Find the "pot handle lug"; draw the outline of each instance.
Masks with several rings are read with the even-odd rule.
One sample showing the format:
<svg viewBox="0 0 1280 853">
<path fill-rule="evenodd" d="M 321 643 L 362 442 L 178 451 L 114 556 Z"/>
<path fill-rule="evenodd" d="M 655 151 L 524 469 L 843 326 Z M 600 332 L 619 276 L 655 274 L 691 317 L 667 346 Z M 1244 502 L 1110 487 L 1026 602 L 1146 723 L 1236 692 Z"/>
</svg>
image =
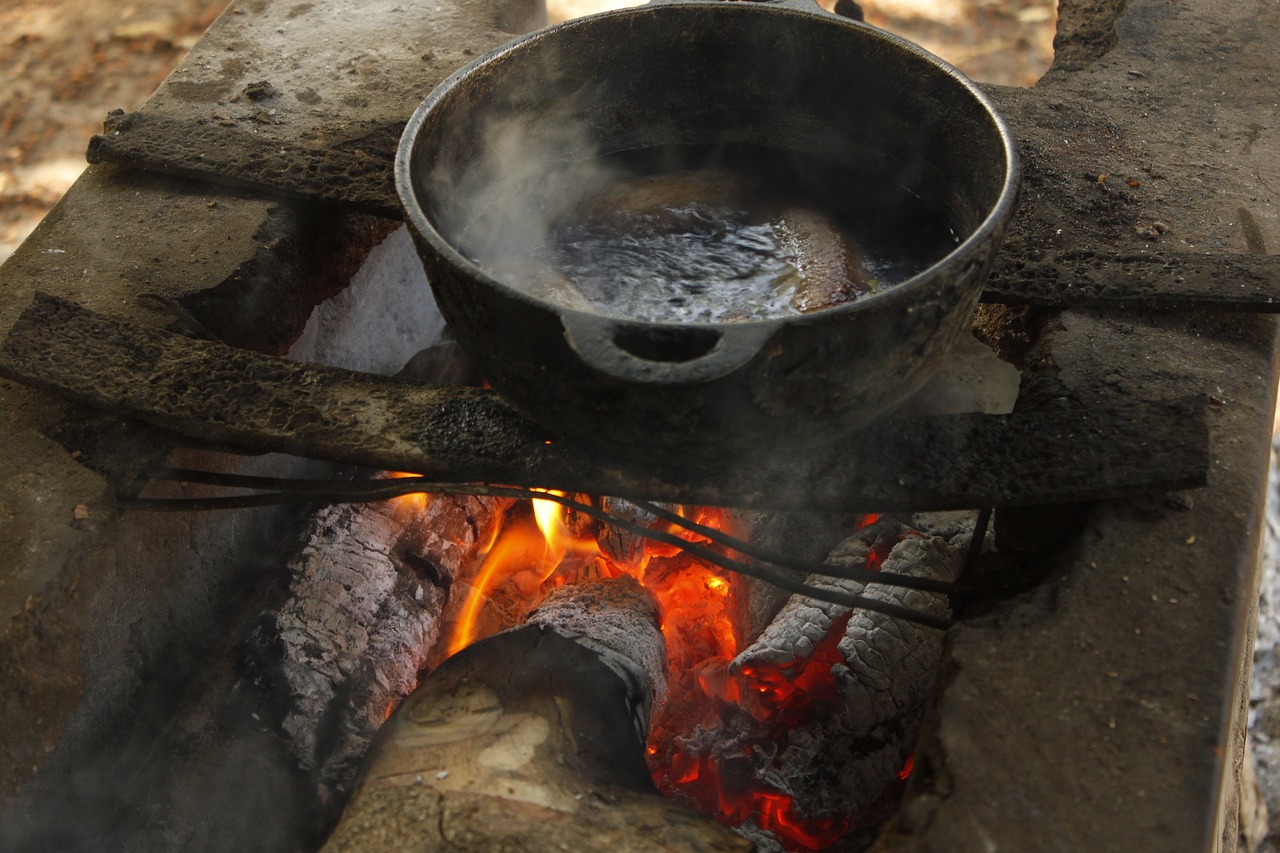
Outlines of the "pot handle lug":
<svg viewBox="0 0 1280 853">
<path fill-rule="evenodd" d="M 574 312 L 561 315 L 567 342 L 587 366 L 625 383 L 688 385 L 711 381 L 739 369 L 757 354 L 776 330 L 777 323 L 724 324 L 720 326 L 634 323 L 598 315 Z"/>
</svg>

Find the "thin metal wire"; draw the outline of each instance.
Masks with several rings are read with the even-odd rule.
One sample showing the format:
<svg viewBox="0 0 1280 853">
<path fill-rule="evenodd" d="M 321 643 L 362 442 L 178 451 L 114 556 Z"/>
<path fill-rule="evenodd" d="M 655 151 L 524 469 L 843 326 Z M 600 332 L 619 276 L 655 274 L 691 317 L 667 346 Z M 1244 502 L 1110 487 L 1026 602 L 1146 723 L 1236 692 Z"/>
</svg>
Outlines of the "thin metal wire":
<svg viewBox="0 0 1280 853">
<path fill-rule="evenodd" d="M 642 510 L 670 523 L 676 524 L 748 557 L 781 567 L 836 578 L 853 580 L 868 584 L 877 584 L 951 594 L 964 591 L 959 584 L 853 566 L 839 566 L 802 559 L 753 544 L 687 518 L 651 502 L 637 500 L 631 502 Z"/>
<path fill-rule="evenodd" d="M 943 630 L 951 626 L 952 620 L 844 591 L 813 586 L 787 574 L 732 558 L 670 532 L 653 529 L 575 499 L 544 490 L 487 484 L 464 485 L 433 483 L 423 476 L 352 482 L 265 477 L 162 467 L 151 473 L 152 479 L 251 489 L 276 489 L 261 494 L 204 498 L 145 498 L 122 496 L 119 503 L 124 507 L 147 511 L 183 511 L 244 508 L 303 503 L 374 502 L 417 493 L 445 493 L 550 500 L 643 538 L 670 544 L 723 569 L 770 583 L 786 591 L 849 607 L 859 608 Z"/>
<path fill-rule="evenodd" d="M 931 579 L 855 567 L 838 566 L 802 559 L 753 544 L 687 518 L 649 501 L 631 500 L 633 505 L 652 515 L 753 559 L 792 570 L 861 582 L 951 594 L 965 592 L 964 585 Z M 424 477 L 407 477 L 390 480 L 342 481 L 266 477 L 164 467 L 153 473 L 153 478 L 200 484 L 252 489 L 269 489 L 284 493 L 295 491 L 307 493 L 304 502 L 321 499 L 338 489 L 345 494 L 352 490 L 367 491 L 372 494 L 384 494 L 387 482 L 399 486 L 412 483 L 415 490 L 423 490 Z M 240 508 L 269 505 L 279 500 L 276 496 L 242 496 L 200 500 L 208 502 L 219 501 L 215 508 Z"/>
</svg>

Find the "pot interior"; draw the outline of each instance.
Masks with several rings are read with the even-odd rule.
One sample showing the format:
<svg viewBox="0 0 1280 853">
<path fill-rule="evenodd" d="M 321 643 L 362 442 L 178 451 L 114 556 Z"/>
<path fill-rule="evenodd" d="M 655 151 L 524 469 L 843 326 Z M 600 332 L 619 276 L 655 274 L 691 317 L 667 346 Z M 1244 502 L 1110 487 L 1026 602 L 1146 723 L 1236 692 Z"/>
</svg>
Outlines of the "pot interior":
<svg viewBox="0 0 1280 853">
<path fill-rule="evenodd" d="M 717 169 L 755 180 L 753 190 L 824 211 L 883 264 L 867 295 L 917 279 L 994 220 L 993 211 L 1010 203 L 1008 134 L 969 82 L 925 52 L 876 29 L 822 13 L 745 3 L 692 3 L 635 8 L 574 21 L 529 36 L 466 68 L 434 93 L 410 124 L 408 211 L 420 231 L 450 262 L 544 301 L 559 302 L 556 280 L 528 267 L 528 258 L 548 267 L 546 248 L 554 231 L 638 176 Z M 585 307 L 636 319 L 702 322 L 761 319 L 770 312 L 647 316 L 638 296 L 628 292 Z M 664 247 L 638 246 L 636 257 L 653 258 Z M 619 275 L 632 263 L 624 253 L 616 258 Z M 599 265 L 602 259 L 587 253 L 579 262 Z"/>
</svg>

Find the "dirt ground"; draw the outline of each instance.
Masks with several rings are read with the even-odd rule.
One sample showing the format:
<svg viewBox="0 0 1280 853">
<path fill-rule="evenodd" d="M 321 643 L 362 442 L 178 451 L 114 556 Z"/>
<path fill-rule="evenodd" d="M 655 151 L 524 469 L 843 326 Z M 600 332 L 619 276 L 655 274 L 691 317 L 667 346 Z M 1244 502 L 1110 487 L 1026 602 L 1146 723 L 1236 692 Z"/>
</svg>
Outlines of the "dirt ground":
<svg viewBox="0 0 1280 853">
<path fill-rule="evenodd" d="M 221 0 L 0 0 L 0 262 L 7 258 L 83 170 L 86 144 L 110 109 L 136 110 L 228 3 Z M 1031 86 L 1050 62 L 1055 3 L 1047 0 L 864 0 L 868 21 L 912 39 L 961 67 L 976 80 Z M 555 19 L 596 11 L 610 0 L 550 0 L 550 15 Z"/>
<path fill-rule="evenodd" d="M 0 261 L 7 257 L 84 168 L 84 154 L 89 137 L 98 130 L 106 113 L 113 108 L 136 109 L 156 87 L 226 5 L 226 0 L 144 0 L 120 3 L 114 0 L 5 0 L 0 5 Z"/>
</svg>

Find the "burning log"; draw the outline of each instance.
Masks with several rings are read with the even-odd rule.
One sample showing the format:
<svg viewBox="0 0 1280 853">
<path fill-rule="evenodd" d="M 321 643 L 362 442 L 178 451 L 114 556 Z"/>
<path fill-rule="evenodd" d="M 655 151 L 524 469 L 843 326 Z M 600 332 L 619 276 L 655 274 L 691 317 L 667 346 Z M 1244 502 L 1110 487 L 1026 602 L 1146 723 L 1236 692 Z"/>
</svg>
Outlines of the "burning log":
<svg viewBox="0 0 1280 853">
<path fill-rule="evenodd" d="M 869 611 L 858 611 L 849 619 L 839 646 L 840 656 L 847 668 L 833 668 L 833 674 L 843 693 L 851 724 L 859 731 L 874 732 L 887 722 L 920 712 L 932 691 L 937 663 L 941 653 L 942 633 L 924 626 Z M 895 546 L 881 565 L 883 571 L 953 582 L 960 572 L 962 551 L 937 536 L 907 537 Z M 934 592 L 870 585 L 862 591 L 868 598 L 893 602 L 932 615 L 950 616 L 951 608 L 945 596 Z M 847 557 L 839 547 L 828 562 L 839 564 Z M 908 739 L 915 740 L 914 728 Z"/>
<path fill-rule="evenodd" d="M 645 766 L 643 744 L 650 702 L 664 678 L 665 656 L 653 602 L 634 580 L 624 578 L 565 587 L 550 596 L 523 627 L 483 640 L 449 659 L 401 706 L 380 733 L 366 763 L 361 785 L 324 849 L 328 853 L 398 849 L 445 849 L 456 851 L 671 850 L 747 851 L 751 845 L 726 829 L 657 794 Z"/>
<path fill-rule="evenodd" d="M 267 676 L 288 695 L 289 705 L 281 723 L 301 768 L 311 774 L 324 801 L 340 800 L 388 708 L 416 688 L 419 672 L 439 633 L 439 620 L 454 578 L 499 518 L 506 501 L 491 498 L 415 496 L 378 504 L 328 506 L 312 517 L 301 551 L 287 563 L 292 578 L 288 600 L 259 626 L 252 641 L 259 660 L 278 659 L 278 670 Z"/>
<path fill-rule="evenodd" d="M 680 795 L 698 802 L 717 799 L 723 790 L 749 791 L 727 817 L 764 850 L 823 849 L 830 845 L 868 843 L 886 815 L 881 813 L 902 780 L 932 686 L 941 649 L 941 633 L 893 617 L 796 596 L 791 597 L 755 640 L 731 661 L 722 695 L 742 710 L 725 714 L 718 725 L 702 725 L 681 740 L 672 787 Z M 964 547 L 963 534 L 950 540 L 923 533 L 884 517 L 845 540 L 832 551 L 827 563 L 951 581 L 958 576 Z M 807 582 L 943 616 L 950 612 L 943 594 L 813 576 Z"/>
<path fill-rule="evenodd" d="M 739 674 L 757 667 L 785 665 L 809 656 L 840 620 L 848 621 L 849 607 L 800 596 L 792 596 L 776 614 L 754 643 L 734 660 L 734 671 Z M 892 519 L 884 518 L 859 530 L 836 547 L 827 559 L 828 563 L 845 567 L 864 567 L 883 560 L 886 546 L 881 540 L 901 534 L 902 526 Z M 852 592 L 865 593 L 863 586 L 855 582 L 843 582 L 812 575 L 807 582 L 817 587 Z"/>
</svg>

